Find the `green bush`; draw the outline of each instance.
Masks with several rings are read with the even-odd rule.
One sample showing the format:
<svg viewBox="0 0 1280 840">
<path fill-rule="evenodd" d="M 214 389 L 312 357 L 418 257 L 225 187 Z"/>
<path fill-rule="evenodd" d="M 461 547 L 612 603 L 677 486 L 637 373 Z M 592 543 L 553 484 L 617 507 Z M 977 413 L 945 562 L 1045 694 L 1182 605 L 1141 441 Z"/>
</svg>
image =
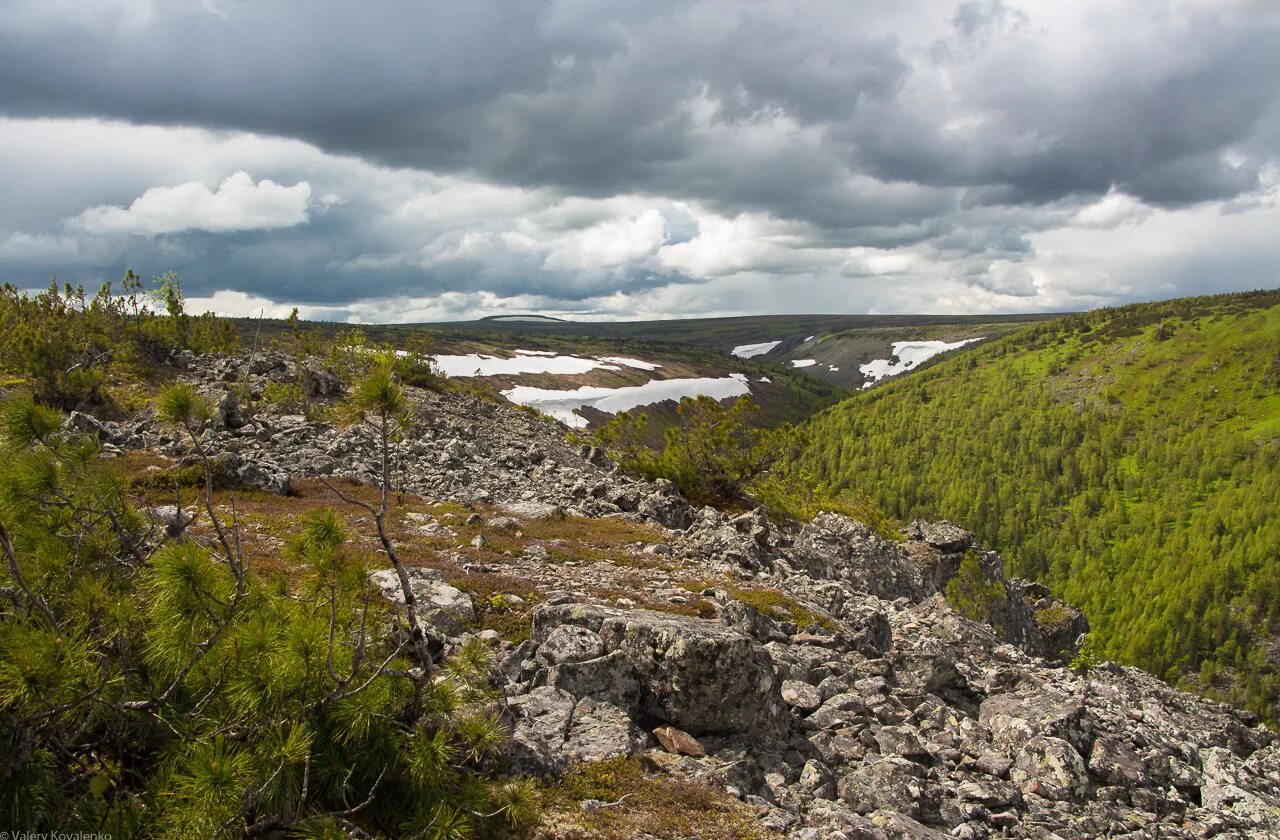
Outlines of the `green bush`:
<svg viewBox="0 0 1280 840">
<path fill-rule="evenodd" d="M 38 402 L 66 409 L 102 406 L 107 402 L 103 392 L 110 371 L 167 360 L 175 351 L 185 349 L 200 353 L 232 350 L 237 340 L 229 322 L 208 314 L 195 317 L 185 314 L 178 276 L 171 273 L 156 279 L 153 293 L 143 294 L 141 279 L 130 270 L 122 282 L 122 294 L 116 294 L 108 283 L 90 297 L 82 287 L 52 285 L 45 291 L 30 297 L 11 284 L 0 285 L 0 371 L 29 381 Z"/>
<path fill-rule="evenodd" d="M 982 570 L 977 552 L 970 550 L 965 553 L 957 572 L 946 587 L 946 598 L 955 610 L 973 621 L 993 623 L 1007 605 L 1007 595 L 1002 581 L 990 581 Z"/>
<path fill-rule="evenodd" d="M 490 651 L 478 642 L 467 645 L 438 672 L 422 668 L 404 641 L 403 622 L 368 579 L 370 560 L 355 550 L 340 521 L 329 511 L 303 521 L 287 547 L 292 569 L 288 579 L 257 572 L 239 551 L 234 527 L 221 523 L 216 505 L 205 507 L 220 536 L 213 549 L 195 540 L 165 541 L 129 504 L 125 486 L 89 439 L 62 437 L 58 415 L 24 395 L 0 404 L 0 693 L 0 826 L 106 833 L 120 837 L 216 837 L 278 832 L 294 836 L 510 836 L 534 819 L 529 784 L 500 776 L 504 733 L 491 714 Z M 160 414 L 196 438 L 203 429 L 203 405 L 180 385 L 163 394 Z"/>
</svg>

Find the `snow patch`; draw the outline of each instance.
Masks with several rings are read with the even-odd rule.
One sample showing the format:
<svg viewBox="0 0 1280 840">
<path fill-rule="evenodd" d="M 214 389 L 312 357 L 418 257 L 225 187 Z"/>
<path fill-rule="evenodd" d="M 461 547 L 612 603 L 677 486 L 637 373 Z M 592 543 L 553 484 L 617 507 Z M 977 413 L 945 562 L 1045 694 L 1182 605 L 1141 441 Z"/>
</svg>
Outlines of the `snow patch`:
<svg viewBox="0 0 1280 840">
<path fill-rule="evenodd" d="M 550 351 L 525 350 L 517 349 L 513 358 L 504 358 L 486 354 L 440 355 L 433 357 L 440 370 L 448 377 L 460 377 L 535 374 L 579 375 L 595 370 L 622 371 L 624 367 L 650 371 L 658 369 L 660 365 L 641 360 L 622 357 L 608 357 L 594 358 L 560 355 Z"/>
<path fill-rule="evenodd" d="M 876 381 L 912 370 L 920 364 L 937 355 L 983 339 L 984 336 L 950 343 L 942 341 L 916 341 L 894 342 L 892 359 L 877 359 L 860 366 L 859 370 L 865 375 L 872 378 L 873 382 L 864 383 L 863 388 L 868 387 Z"/>
<path fill-rule="evenodd" d="M 570 356 L 519 355 L 512 358 L 504 358 L 483 354 L 439 355 L 434 357 L 436 364 L 446 376 L 455 377 L 510 375 L 530 373 L 546 373 L 564 375 L 578 375 L 608 366 L 595 359 Z"/>
<path fill-rule="evenodd" d="M 796 368 L 806 368 L 817 364 L 816 360 L 812 359 L 800 359 L 791 361 L 792 366 Z"/>
<path fill-rule="evenodd" d="M 661 365 L 640 360 L 624 357 L 610 357 L 600 357 L 601 361 L 632 368 L 649 371 L 655 370 L 661 367 Z"/>
<path fill-rule="evenodd" d="M 557 390 L 518 386 L 502 392 L 505 397 L 512 402 L 534 408 L 559 420 L 572 427 L 584 427 L 588 425 L 587 419 L 575 413 L 577 409 L 589 406 L 606 413 L 612 414 L 667 400 L 679 400 L 685 397 L 709 396 L 719 400 L 741 396 L 751 392 L 743 374 L 732 374 L 722 378 L 682 378 L 650 381 L 642 385 L 614 388 L 584 386 L 571 390 Z"/>
<path fill-rule="evenodd" d="M 730 354 L 742 358 L 750 358 L 767 354 L 782 343 L 781 340 L 742 345 L 734 347 Z"/>
</svg>

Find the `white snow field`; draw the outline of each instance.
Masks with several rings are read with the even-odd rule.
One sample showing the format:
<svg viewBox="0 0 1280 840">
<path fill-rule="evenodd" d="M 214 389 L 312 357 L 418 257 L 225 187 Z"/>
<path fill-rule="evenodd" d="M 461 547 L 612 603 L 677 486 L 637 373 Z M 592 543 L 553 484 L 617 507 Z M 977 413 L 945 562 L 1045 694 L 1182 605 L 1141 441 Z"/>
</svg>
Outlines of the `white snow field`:
<svg viewBox="0 0 1280 840">
<path fill-rule="evenodd" d="M 636 359 L 624 357 L 600 357 L 601 361 L 632 368 L 650 371 L 658 369 L 661 365 Z"/>
<path fill-rule="evenodd" d="M 706 395 L 719 400 L 748 394 L 750 390 L 743 374 L 732 374 L 722 378 L 682 378 L 663 380 L 652 380 L 642 385 L 614 388 L 584 386 L 571 390 L 557 390 L 518 386 L 502 392 L 507 399 L 515 403 L 535 408 L 573 427 L 584 427 L 588 425 L 587 419 L 575 413 L 575 409 L 589 406 L 606 413 L 612 414 L 663 401 Z"/>
<path fill-rule="evenodd" d="M 458 377 L 512 375 L 527 373 L 546 373 L 566 375 L 582 374 L 597 369 L 611 369 L 609 365 L 596 359 L 568 356 L 550 356 L 519 354 L 512 358 L 503 358 L 482 354 L 440 355 L 434 357 L 436 364 L 447 377 Z"/>
<path fill-rule="evenodd" d="M 441 372 L 450 377 L 513 375 L 529 373 L 544 373 L 564 375 L 577 375 L 596 370 L 620 371 L 624 367 L 650 371 L 658 369 L 660 365 L 641 360 L 622 357 L 593 358 L 562 355 L 558 355 L 553 352 L 516 349 L 514 358 L 503 358 L 485 354 L 439 355 L 433 357 Z"/>
<path fill-rule="evenodd" d="M 731 354 L 737 357 L 744 358 L 750 358 L 766 354 L 778 346 L 782 340 L 774 341 L 742 345 L 734 347 Z"/>
<path fill-rule="evenodd" d="M 863 388 L 869 387 L 876 381 L 903 373 L 912 369 L 927 360 L 937 355 L 983 339 L 983 336 L 949 343 L 944 341 L 930 340 L 893 342 L 893 359 L 877 359 L 860 366 L 859 370 L 865 375 L 871 377 L 873 381 L 864 383 Z"/>
<path fill-rule="evenodd" d="M 796 368 L 805 368 L 817 364 L 816 360 L 812 359 L 800 359 L 791 361 L 792 366 Z"/>
</svg>

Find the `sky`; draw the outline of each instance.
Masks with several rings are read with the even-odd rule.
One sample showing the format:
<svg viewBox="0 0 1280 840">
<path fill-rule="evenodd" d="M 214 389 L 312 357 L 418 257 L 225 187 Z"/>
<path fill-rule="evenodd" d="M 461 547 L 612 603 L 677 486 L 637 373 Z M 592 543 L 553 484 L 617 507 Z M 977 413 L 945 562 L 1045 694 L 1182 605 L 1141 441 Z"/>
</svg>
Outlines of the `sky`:
<svg viewBox="0 0 1280 840">
<path fill-rule="evenodd" d="M 435 0 L 431 2 L 228 0 L 0 0 L 0 280 L 35 289 L 53 278 L 94 287 L 132 268 L 147 277 L 177 271 L 193 307 L 237 315 L 285 315 L 295 305 L 306 318 L 371 322 L 437 321 L 530 311 L 588 320 L 778 313 L 980 313 L 1076 310 L 1131 301 L 1280 286 L 1280 4 L 1271 0 L 706 0 Z"/>
</svg>

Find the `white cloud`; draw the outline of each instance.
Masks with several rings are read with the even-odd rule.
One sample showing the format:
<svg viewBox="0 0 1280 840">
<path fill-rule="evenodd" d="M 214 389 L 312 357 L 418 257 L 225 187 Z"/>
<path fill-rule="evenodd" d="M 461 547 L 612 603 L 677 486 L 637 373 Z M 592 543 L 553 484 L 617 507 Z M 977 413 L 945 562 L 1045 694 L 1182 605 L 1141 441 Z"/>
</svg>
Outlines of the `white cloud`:
<svg viewBox="0 0 1280 840">
<path fill-rule="evenodd" d="M 1078 227 L 1093 228 L 1112 228 L 1125 224 L 1135 224 L 1143 222 L 1151 215 L 1151 208 L 1135 198 L 1112 189 L 1107 195 L 1098 201 L 1081 209 L 1072 217 L 1071 222 Z"/>
<path fill-rule="evenodd" d="M 102 205 L 89 208 L 67 222 L 68 228 L 90 233 L 163 234 L 194 230 L 213 232 L 228 232 L 292 227 L 307 221 L 311 187 L 307 180 L 287 187 L 265 178 L 256 183 L 247 172 L 237 171 L 222 181 L 216 191 L 211 191 L 204 183 L 196 181 L 173 186 L 153 187 L 134 200 L 130 206 Z"/>
<path fill-rule="evenodd" d="M 605 268 L 634 262 L 653 254 L 666 239 L 666 225 L 664 217 L 655 209 L 650 208 L 631 218 L 614 219 L 571 234 L 553 244 L 544 262 L 545 268 L 576 270 Z"/>
</svg>

